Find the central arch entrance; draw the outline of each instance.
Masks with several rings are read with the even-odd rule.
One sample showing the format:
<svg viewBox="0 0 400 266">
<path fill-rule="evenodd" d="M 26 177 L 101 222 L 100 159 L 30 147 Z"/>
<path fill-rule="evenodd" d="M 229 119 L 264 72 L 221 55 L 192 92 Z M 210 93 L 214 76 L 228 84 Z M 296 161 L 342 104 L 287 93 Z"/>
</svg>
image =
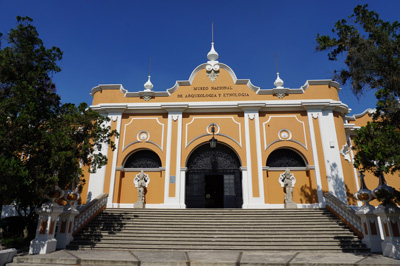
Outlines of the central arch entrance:
<svg viewBox="0 0 400 266">
<path fill-rule="evenodd" d="M 198 147 L 189 157 L 187 165 L 188 171 L 186 177 L 185 205 L 189 208 L 241 208 L 243 203 L 242 190 L 242 181 L 240 168 L 241 164 L 239 159 L 235 152 L 230 148 L 222 144 L 218 143 L 215 148 L 211 148 L 208 143 Z"/>
</svg>

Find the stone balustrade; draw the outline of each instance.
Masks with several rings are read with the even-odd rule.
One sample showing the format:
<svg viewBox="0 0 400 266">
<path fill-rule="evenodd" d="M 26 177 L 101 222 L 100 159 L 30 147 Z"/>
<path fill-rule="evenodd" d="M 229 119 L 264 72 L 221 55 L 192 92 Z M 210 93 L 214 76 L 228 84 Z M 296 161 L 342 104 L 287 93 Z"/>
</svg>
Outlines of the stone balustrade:
<svg viewBox="0 0 400 266">
<path fill-rule="evenodd" d="M 356 215 L 355 210 L 354 210 L 346 204 L 341 201 L 333 195 L 330 193 L 326 193 L 325 192 L 324 197 L 326 201 L 326 208 L 328 209 L 351 228 L 356 234 L 363 238 L 364 237 L 362 231 L 362 226 L 360 217 Z"/>
<path fill-rule="evenodd" d="M 101 212 L 106 208 L 108 194 L 103 193 L 87 204 L 79 206 L 74 206 L 78 198 L 78 194 L 73 191 L 68 191 L 67 196 L 63 198 L 67 203 L 64 207 L 63 204 L 59 205 L 56 199 L 44 204 L 36 210 L 39 216 L 38 227 L 37 225 L 36 236 L 31 242 L 29 253 L 32 254 L 45 254 L 53 252 L 57 249 L 64 249 L 73 239 L 73 236 Z M 58 199 L 62 199 L 64 192 L 62 196 Z M 70 196 L 75 193 L 74 197 Z"/>
<path fill-rule="evenodd" d="M 107 201 L 108 195 L 107 193 L 102 193 L 94 199 L 85 205 L 79 206 L 77 208 L 79 212 L 79 213 L 75 218 L 74 226 L 72 235 L 73 234 L 74 235 L 78 232 L 87 224 L 101 212 L 106 208 Z"/>
</svg>

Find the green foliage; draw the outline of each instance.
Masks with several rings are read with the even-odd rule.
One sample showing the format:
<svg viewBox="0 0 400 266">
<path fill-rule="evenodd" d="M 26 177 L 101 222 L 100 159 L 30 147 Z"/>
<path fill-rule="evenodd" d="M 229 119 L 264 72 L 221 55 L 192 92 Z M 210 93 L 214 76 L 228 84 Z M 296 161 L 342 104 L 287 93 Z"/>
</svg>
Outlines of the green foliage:
<svg viewBox="0 0 400 266">
<path fill-rule="evenodd" d="M 396 21 L 391 23 L 381 20 L 376 12 L 367 10 L 367 5 L 358 5 L 354 10 L 354 14 L 349 17 L 350 21 L 343 19 L 336 22 L 335 27 L 332 31 L 337 37 L 324 36 L 317 35 L 317 51 L 329 51 L 329 60 L 337 60 L 338 56 L 342 54 L 346 54 L 345 64 L 347 68 L 336 72 L 335 78 L 345 85 L 349 80 L 355 93 L 361 93 L 367 89 L 384 89 L 398 97 L 400 90 L 400 60 L 399 56 L 400 52 L 400 24 Z"/>
<path fill-rule="evenodd" d="M 18 249 L 23 247 L 29 245 L 29 241 L 27 241 L 23 236 L 20 236 L 16 237 L 6 238 L 2 239 L 2 245 L 6 247 L 7 248 L 14 248 Z"/>
<path fill-rule="evenodd" d="M 335 78 L 343 84 L 350 83 L 355 94 L 360 95 L 366 90 L 372 89 L 376 91 L 377 103 L 376 110 L 372 122 L 358 130 L 354 141 L 356 145 L 355 166 L 363 170 L 373 171 L 377 176 L 381 170 L 386 173 L 400 170 L 400 105 L 399 101 L 400 85 L 400 23 L 383 21 L 376 12 L 368 10 L 367 5 L 358 5 L 354 10 L 348 21 L 344 19 L 337 21 L 332 31 L 335 37 L 317 35 L 317 51 L 328 51 L 329 60 L 338 60 L 338 55 L 345 55 L 345 68 L 335 72 Z"/>
<path fill-rule="evenodd" d="M 356 154 L 354 163 L 357 168 L 361 168 L 378 173 L 378 168 L 387 174 L 390 171 L 394 172 L 400 170 L 400 153 L 399 151 L 400 135 L 394 126 L 381 122 L 368 122 L 366 126 L 360 128 L 357 132 L 356 138 L 354 140 Z"/>
<path fill-rule="evenodd" d="M 30 216 L 35 212 L 28 212 L 41 204 L 57 182 L 62 189 L 68 186 L 74 187 L 82 183 L 83 177 L 81 167 L 90 166 L 93 171 L 107 163 L 107 158 L 102 153 L 95 153 L 95 149 L 101 150 L 101 145 L 105 143 L 114 148 L 111 138 L 118 134 L 105 124 L 110 120 L 89 109 L 84 102 L 78 106 L 71 104 L 61 104 L 60 98 L 56 93 L 56 88 L 50 77 L 61 70 L 56 63 L 62 58 L 62 52 L 58 47 L 45 48 L 35 27 L 31 25 L 32 19 L 17 17 L 18 24 L 15 29 L 11 29 L 6 38 L 0 38 L 8 42 L 6 47 L 0 46 L 0 193 L 0 204 L 16 203 L 20 214 Z"/>
</svg>

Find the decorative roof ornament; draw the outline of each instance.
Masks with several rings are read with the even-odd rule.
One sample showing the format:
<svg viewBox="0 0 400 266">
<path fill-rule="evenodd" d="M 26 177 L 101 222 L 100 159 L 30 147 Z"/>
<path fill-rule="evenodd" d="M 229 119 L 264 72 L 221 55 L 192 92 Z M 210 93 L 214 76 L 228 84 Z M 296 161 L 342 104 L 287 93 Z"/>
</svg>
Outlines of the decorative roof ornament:
<svg viewBox="0 0 400 266">
<path fill-rule="evenodd" d="M 149 74 L 148 79 L 148 80 L 144 85 L 145 91 L 151 91 L 153 87 L 153 85 L 150 80 L 151 76 Z"/>
<path fill-rule="evenodd" d="M 286 91 L 287 93 L 288 89 L 283 87 L 284 83 L 282 79 L 279 76 L 278 66 L 277 59 L 277 55 L 275 54 L 276 63 L 277 73 L 277 77 L 274 83 L 274 85 L 277 87 L 273 89 L 275 93 L 276 96 L 280 99 L 284 98 L 286 95 Z"/>
<path fill-rule="evenodd" d="M 154 92 L 152 90 L 153 86 L 154 87 L 150 79 L 152 77 L 150 76 L 151 70 L 151 56 L 150 58 L 150 62 L 149 71 L 148 80 L 144 85 L 145 90 L 143 92 L 139 92 L 140 96 L 146 101 L 149 101 L 153 96 Z"/>
<path fill-rule="evenodd" d="M 277 78 L 274 83 L 274 85 L 278 88 L 283 88 L 284 83 L 283 81 L 279 76 L 279 71 L 277 74 Z"/>
<path fill-rule="evenodd" d="M 211 48 L 210 52 L 207 55 L 207 59 L 209 60 L 207 63 L 206 69 L 208 78 L 213 82 L 215 81 L 215 80 L 219 75 L 219 68 L 220 68 L 218 64 L 219 63 L 217 60 L 219 57 L 218 53 L 216 52 L 214 48 L 213 35 L 213 21 L 212 24 L 212 37 Z"/>
<path fill-rule="evenodd" d="M 215 61 L 219 58 L 219 54 L 215 51 L 214 46 L 214 42 L 212 41 L 211 45 L 211 49 L 207 55 L 207 59 L 210 61 Z"/>
</svg>

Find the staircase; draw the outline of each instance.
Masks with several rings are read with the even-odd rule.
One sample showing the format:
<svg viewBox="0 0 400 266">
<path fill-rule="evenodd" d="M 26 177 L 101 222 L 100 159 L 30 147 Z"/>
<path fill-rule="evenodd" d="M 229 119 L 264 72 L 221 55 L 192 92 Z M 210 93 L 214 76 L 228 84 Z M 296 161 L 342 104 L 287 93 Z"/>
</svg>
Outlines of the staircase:
<svg viewBox="0 0 400 266">
<path fill-rule="evenodd" d="M 76 235 L 67 249 L 74 250 L 92 249 L 97 250 L 180 250 L 193 251 L 220 250 L 243 251 L 306 251 L 347 252 L 369 252 L 358 237 L 341 223 L 338 219 L 325 209 L 262 209 L 258 210 L 242 209 L 186 209 L 182 210 L 162 209 L 107 209 L 89 223 L 85 228 Z"/>
</svg>

